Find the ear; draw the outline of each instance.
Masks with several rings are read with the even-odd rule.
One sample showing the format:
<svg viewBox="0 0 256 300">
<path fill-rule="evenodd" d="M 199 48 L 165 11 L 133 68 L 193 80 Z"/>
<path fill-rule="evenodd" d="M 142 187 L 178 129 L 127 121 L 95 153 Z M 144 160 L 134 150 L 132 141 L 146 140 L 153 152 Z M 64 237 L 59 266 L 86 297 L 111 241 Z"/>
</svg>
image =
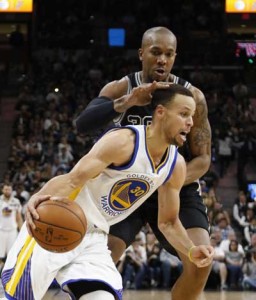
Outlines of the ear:
<svg viewBox="0 0 256 300">
<path fill-rule="evenodd" d="M 139 48 L 138 51 L 139 60 L 142 61 L 143 49 L 141 48 Z"/>
<path fill-rule="evenodd" d="M 159 116 L 161 118 L 164 116 L 166 109 L 162 104 L 158 104 L 155 110 L 155 114 Z"/>
</svg>

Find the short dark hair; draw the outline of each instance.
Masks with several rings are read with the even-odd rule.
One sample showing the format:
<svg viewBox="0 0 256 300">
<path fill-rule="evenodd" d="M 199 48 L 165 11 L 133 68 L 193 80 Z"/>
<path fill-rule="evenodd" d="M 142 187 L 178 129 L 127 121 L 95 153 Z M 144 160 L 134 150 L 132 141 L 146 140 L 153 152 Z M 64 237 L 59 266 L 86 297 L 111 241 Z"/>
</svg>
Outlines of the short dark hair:
<svg viewBox="0 0 256 300">
<path fill-rule="evenodd" d="M 178 94 L 191 97 L 194 98 L 192 92 L 188 89 L 178 84 L 171 84 L 169 88 L 165 89 L 158 89 L 152 93 L 152 98 L 151 105 L 153 110 L 157 107 L 157 105 L 161 104 L 164 106 L 166 106 L 174 97 L 174 96 Z"/>
</svg>

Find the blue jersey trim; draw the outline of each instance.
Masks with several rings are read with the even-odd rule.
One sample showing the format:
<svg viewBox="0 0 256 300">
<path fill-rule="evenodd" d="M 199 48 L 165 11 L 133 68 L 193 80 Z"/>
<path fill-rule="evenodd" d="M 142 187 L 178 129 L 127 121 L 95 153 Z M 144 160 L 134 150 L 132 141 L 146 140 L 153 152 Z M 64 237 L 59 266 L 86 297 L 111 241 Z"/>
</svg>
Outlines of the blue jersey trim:
<svg viewBox="0 0 256 300">
<path fill-rule="evenodd" d="M 132 130 L 135 134 L 135 144 L 134 149 L 131 160 L 126 164 L 121 166 L 116 166 L 110 165 L 108 168 L 116 170 L 122 170 L 130 168 L 134 163 L 135 160 L 137 156 L 139 144 L 139 132 L 135 127 L 131 126 L 127 125 L 129 126 L 126 126 L 118 128 L 116 129 L 122 129 L 127 128 Z"/>
<path fill-rule="evenodd" d="M 175 150 L 175 154 L 171 167 L 166 179 L 165 179 L 164 183 L 168 181 L 171 176 L 171 175 L 173 172 L 173 170 L 176 164 L 178 153 L 178 151 L 176 147 Z"/>
</svg>

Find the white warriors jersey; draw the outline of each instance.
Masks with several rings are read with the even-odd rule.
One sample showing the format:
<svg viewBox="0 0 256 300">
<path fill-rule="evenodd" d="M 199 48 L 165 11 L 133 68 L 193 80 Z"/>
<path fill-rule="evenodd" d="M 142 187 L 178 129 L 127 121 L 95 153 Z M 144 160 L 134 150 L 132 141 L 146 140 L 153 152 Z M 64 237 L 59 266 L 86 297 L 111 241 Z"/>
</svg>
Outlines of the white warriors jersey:
<svg viewBox="0 0 256 300">
<path fill-rule="evenodd" d="M 177 147 L 173 145 L 169 146 L 160 164 L 155 167 L 147 147 L 146 138 L 146 126 L 142 125 L 132 126 L 126 126 L 135 132 L 135 145 L 133 154 L 130 161 L 125 165 L 118 167 L 111 166 L 106 169 L 99 175 L 95 178 L 87 181 L 85 186 L 81 190 L 75 200 L 83 209 L 86 215 L 88 222 L 108 233 L 110 226 L 123 220 L 134 211 L 161 185 L 170 178 L 176 162 L 177 154 Z"/>
</svg>

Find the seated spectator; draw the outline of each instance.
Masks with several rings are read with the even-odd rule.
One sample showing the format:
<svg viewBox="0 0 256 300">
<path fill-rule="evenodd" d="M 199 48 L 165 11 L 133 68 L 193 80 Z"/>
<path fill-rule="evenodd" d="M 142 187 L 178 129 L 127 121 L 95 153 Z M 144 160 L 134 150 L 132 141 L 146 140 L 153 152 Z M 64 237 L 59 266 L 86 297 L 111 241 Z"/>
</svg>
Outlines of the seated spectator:
<svg viewBox="0 0 256 300">
<path fill-rule="evenodd" d="M 212 226 L 216 225 L 216 220 L 220 220 L 218 219 L 222 217 L 226 218 L 229 226 L 230 224 L 230 218 L 228 213 L 229 212 L 223 209 L 223 205 L 218 201 L 213 192 L 213 190 L 212 190 L 207 193 L 203 193 L 202 196 L 205 206 L 206 204 L 207 209 L 207 213 L 209 220 L 210 225 Z"/>
<path fill-rule="evenodd" d="M 161 251 L 160 256 L 162 275 L 162 287 L 168 290 L 171 286 L 172 282 L 171 282 L 174 277 L 174 280 L 178 278 L 181 273 L 183 268 L 182 263 L 177 256 L 172 255 L 163 248 Z"/>
<path fill-rule="evenodd" d="M 214 248 L 215 251 L 213 261 L 211 272 L 211 273 L 218 274 L 218 275 L 220 279 L 221 286 L 221 290 L 227 290 L 227 286 L 226 282 L 227 278 L 227 268 L 225 262 L 225 253 L 222 248 L 218 245 L 215 236 L 215 234 L 212 234 L 211 237 L 211 244 Z"/>
<path fill-rule="evenodd" d="M 253 233 L 251 236 L 249 245 L 248 245 L 244 247 L 244 250 L 246 253 L 250 253 L 250 250 L 254 249 L 255 247 L 256 249 L 256 233 Z"/>
<path fill-rule="evenodd" d="M 228 273 L 228 280 L 230 288 L 231 289 L 239 289 L 241 286 L 242 281 L 243 277 L 243 273 L 242 269 L 244 256 L 238 249 L 238 244 L 237 240 L 232 240 L 230 241 L 229 250 L 225 254 Z"/>
<path fill-rule="evenodd" d="M 233 220 L 238 229 L 243 233 L 244 229 L 244 227 L 248 225 L 248 223 L 246 220 L 246 212 L 248 207 L 247 198 L 245 192 L 240 190 L 238 194 L 238 197 L 235 202 L 233 206 Z"/>
<path fill-rule="evenodd" d="M 146 274 L 147 266 L 147 256 L 145 247 L 141 246 L 141 239 L 138 237 L 136 237 L 135 241 L 127 248 L 119 264 L 118 268 L 123 278 L 123 283 L 124 289 L 131 289 L 129 288 L 141 289 L 143 286 L 143 282 L 145 278 Z"/>
<path fill-rule="evenodd" d="M 161 247 L 159 243 L 155 243 L 151 251 L 149 252 L 147 252 L 147 261 L 149 281 L 151 287 L 158 287 L 161 277 L 161 263 L 160 259 Z"/>
<path fill-rule="evenodd" d="M 223 212 L 219 212 L 215 218 L 214 221 L 215 225 L 214 228 L 217 228 L 221 231 L 222 239 L 223 240 L 227 239 L 229 233 L 234 231 L 230 224 L 229 226 L 228 220 Z"/>
<path fill-rule="evenodd" d="M 249 221 L 249 225 L 247 226 L 245 226 L 244 231 L 244 236 L 246 241 L 249 246 L 251 241 L 251 237 L 255 232 L 256 234 L 256 215 L 254 218 Z"/>
<path fill-rule="evenodd" d="M 229 251 L 230 244 L 232 240 L 237 240 L 237 237 L 235 231 L 230 231 L 228 234 L 227 239 L 222 240 L 220 244 L 221 249 L 225 252 L 225 253 Z M 244 257 L 245 253 L 243 247 L 239 242 L 238 244 L 238 250 Z"/>
<path fill-rule="evenodd" d="M 243 277 L 242 285 L 245 291 L 246 290 L 251 290 L 256 291 L 256 247 L 250 250 L 250 259 L 246 261 L 243 267 L 244 279 Z"/>
</svg>

